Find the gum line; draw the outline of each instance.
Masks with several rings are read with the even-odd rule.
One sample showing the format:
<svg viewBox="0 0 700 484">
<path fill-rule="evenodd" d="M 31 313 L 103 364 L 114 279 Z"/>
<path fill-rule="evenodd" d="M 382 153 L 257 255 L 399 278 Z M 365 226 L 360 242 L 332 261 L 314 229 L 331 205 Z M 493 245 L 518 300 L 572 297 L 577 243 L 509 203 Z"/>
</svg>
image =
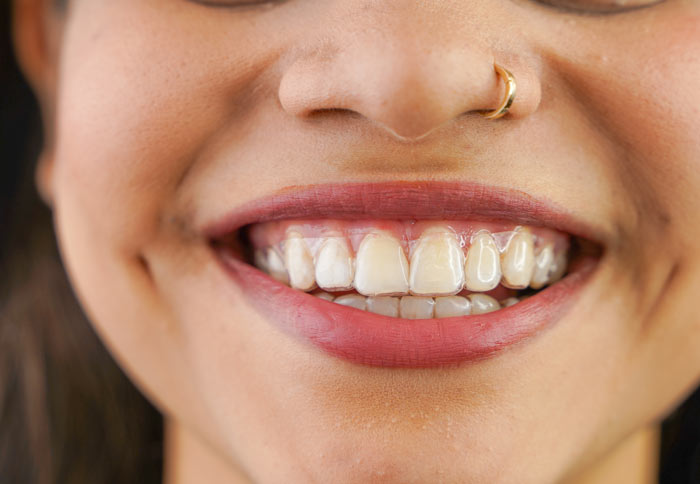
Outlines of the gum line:
<svg viewBox="0 0 700 484">
<path fill-rule="evenodd" d="M 341 237 L 347 240 L 353 252 L 356 253 L 361 242 L 367 234 L 379 231 L 389 234 L 398 240 L 408 257 L 412 255 L 415 245 L 425 231 L 437 228 L 445 229 L 457 235 L 460 247 L 466 250 L 475 234 L 484 231 L 491 233 L 502 251 L 515 230 L 522 228 L 506 222 L 457 221 L 405 220 L 346 220 L 320 219 L 314 220 L 303 219 L 299 220 L 284 220 L 257 224 L 249 228 L 247 236 L 254 249 L 273 247 L 281 251 L 289 232 L 299 233 L 306 241 L 314 256 L 320 244 L 328 237 Z M 538 227 L 527 227 L 534 237 L 537 249 L 546 245 L 552 245 L 555 252 L 566 251 L 569 246 L 569 236 L 554 230 Z"/>
</svg>

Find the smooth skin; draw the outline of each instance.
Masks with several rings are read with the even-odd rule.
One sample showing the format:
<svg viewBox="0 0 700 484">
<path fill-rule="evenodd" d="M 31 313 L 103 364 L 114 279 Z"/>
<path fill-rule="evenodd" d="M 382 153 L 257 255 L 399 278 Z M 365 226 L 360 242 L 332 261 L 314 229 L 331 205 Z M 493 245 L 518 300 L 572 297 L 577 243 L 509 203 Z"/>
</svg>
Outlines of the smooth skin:
<svg viewBox="0 0 700 484">
<path fill-rule="evenodd" d="M 608 15 L 576 13 L 524 0 L 292 0 L 267 6 L 222 8 L 181 0 L 72 0 L 67 16 L 55 12 L 46 0 L 16 0 L 15 34 L 23 67 L 39 95 L 49 137 L 36 175 L 40 190 L 52 207 L 64 260 L 78 295 L 95 327 L 127 373 L 165 414 L 168 430 L 166 482 L 446 482 L 491 483 L 618 482 L 620 468 L 630 483 L 652 482 L 658 424 L 700 380 L 700 196 L 700 1 L 674 0 Z M 520 190 L 556 203 L 594 227 L 606 253 L 574 308 L 555 326 L 526 343 L 483 362 L 450 369 L 403 370 L 362 367 L 338 360 L 280 333 L 252 309 L 218 265 L 200 231 L 205 224 L 248 201 L 299 185 L 351 181 L 429 180 L 466 180 Z M 509 115 L 498 121 L 485 120 L 476 111 L 497 106 L 504 90 L 492 67 L 495 61 L 511 70 L 518 81 L 518 95 Z M 602 0 L 578 0 L 574 5 L 600 7 Z"/>
</svg>

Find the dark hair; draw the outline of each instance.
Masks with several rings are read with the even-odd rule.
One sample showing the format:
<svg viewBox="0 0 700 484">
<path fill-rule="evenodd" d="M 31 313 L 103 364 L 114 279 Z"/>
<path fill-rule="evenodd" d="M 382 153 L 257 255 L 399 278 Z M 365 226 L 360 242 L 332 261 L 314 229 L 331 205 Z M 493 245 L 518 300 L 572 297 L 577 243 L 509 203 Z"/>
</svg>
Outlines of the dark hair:
<svg viewBox="0 0 700 484">
<path fill-rule="evenodd" d="M 0 222 L 0 410 L 0 482 L 28 484 L 159 483 L 162 478 L 162 419 L 158 412 L 142 397 L 116 365 L 87 322 L 71 290 L 57 251 L 50 212 L 38 198 L 33 181 L 34 161 L 41 146 L 39 114 L 36 102 L 17 68 L 10 42 L 10 2 L 0 1 Z M 700 483 L 700 390 L 663 423 L 660 482 L 664 484 Z"/>
<path fill-rule="evenodd" d="M 162 417 L 131 384 L 114 362 L 88 323 L 71 290 L 58 254 L 50 212 L 37 196 L 33 181 L 34 162 L 42 144 L 37 104 L 16 66 L 9 36 L 11 2 L 1 1 L 0 7 L 0 186 L 0 482 L 21 484 L 38 483 L 160 483 L 162 471 Z"/>
</svg>

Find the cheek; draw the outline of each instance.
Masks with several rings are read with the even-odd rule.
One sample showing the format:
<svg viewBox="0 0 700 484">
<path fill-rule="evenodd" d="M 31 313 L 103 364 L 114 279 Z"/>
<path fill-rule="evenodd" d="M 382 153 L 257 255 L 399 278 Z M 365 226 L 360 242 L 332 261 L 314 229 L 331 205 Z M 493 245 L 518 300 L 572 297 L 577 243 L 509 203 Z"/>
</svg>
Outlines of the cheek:
<svg viewBox="0 0 700 484">
<path fill-rule="evenodd" d="M 213 32 L 208 34 L 190 17 L 168 11 L 166 7 L 150 7 L 142 3 L 129 8 L 107 6 L 95 7 L 81 3 L 67 30 L 61 69 L 63 75 L 58 105 L 55 190 L 71 191 L 71 196 L 78 197 L 91 223 L 110 239 L 110 243 L 136 249 L 155 236 L 162 218 L 179 194 L 179 185 L 186 174 L 198 161 L 201 148 L 210 142 L 220 128 L 235 122 L 249 106 L 244 101 L 259 62 L 254 50 L 222 44 Z M 229 44 L 237 41 L 229 38 Z"/>
<path fill-rule="evenodd" d="M 588 77 L 590 107 L 596 110 L 621 160 L 617 163 L 620 179 L 636 197 L 637 208 L 651 217 L 653 221 L 638 221 L 655 224 L 648 229 L 658 231 L 672 225 L 684 232 L 678 233 L 679 239 L 684 238 L 696 246 L 700 243 L 695 241 L 700 201 L 696 195 L 700 187 L 700 93 L 697 80 L 700 76 L 700 13 L 688 14 L 655 19 L 653 30 L 643 33 L 633 33 L 631 38 L 623 40 L 618 48 L 613 48 L 611 43 L 602 51 L 611 52 L 604 64 L 593 68 Z"/>
</svg>

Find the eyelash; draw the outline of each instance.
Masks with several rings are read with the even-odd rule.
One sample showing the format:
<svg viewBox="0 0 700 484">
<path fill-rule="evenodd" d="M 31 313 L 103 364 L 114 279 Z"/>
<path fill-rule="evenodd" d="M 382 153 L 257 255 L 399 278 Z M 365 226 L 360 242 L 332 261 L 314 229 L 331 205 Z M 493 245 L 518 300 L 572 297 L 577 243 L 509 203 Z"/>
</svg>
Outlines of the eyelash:
<svg viewBox="0 0 700 484">
<path fill-rule="evenodd" d="M 284 3 L 287 0 L 248 0 L 244 1 L 236 0 L 226 0 L 222 1 L 212 0 L 188 0 L 194 3 L 207 7 L 216 8 L 251 8 L 267 6 Z"/>
<path fill-rule="evenodd" d="M 563 3 L 558 3 L 558 0 L 531 0 L 532 2 L 547 8 L 555 10 L 563 14 L 569 14 L 596 17 L 609 16 L 637 11 L 656 6 L 665 2 L 668 0 L 657 0 L 650 3 L 628 6 L 621 6 L 611 5 L 610 7 L 592 8 L 580 7 L 576 5 Z M 252 9 L 266 7 L 270 7 L 287 2 L 289 0 L 188 0 L 194 3 L 207 7 L 214 8 L 245 9 Z"/>
<path fill-rule="evenodd" d="M 557 4 L 556 0 L 530 0 L 533 2 L 545 8 L 555 10 L 563 14 L 575 15 L 591 17 L 601 17 L 629 13 L 653 7 L 667 2 L 669 0 L 657 0 L 650 3 L 630 6 L 611 6 L 608 8 L 587 8 L 571 5 L 561 4 Z"/>
</svg>

